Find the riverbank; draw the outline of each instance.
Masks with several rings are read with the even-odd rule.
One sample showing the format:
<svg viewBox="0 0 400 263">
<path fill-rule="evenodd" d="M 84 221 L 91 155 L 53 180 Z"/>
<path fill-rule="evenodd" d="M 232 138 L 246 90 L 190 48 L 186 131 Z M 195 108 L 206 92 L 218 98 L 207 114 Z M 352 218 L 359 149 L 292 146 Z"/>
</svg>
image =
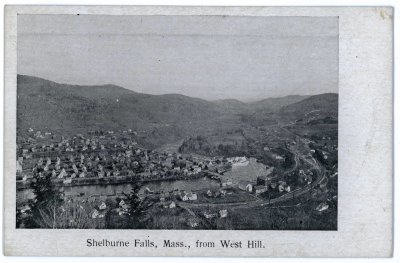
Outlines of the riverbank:
<svg viewBox="0 0 400 263">
<path fill-rule="evenodd" d="M 77 186 L 100 185 L 107 185 L 129 183 L 137 183 L 144 184 L 152 182 L 172 181 L 181 180 L 191 180 L 201 178 L 209 175 L 205 172 L 200 172 L 199 174 L 193 175 L 189 177 L 185 176 L 177 176 L 165 178 L 138 178 L 138 175 L 126 176 L 118 176 L 106 177 L 98 178 L 100 177 L 80 178 L 73 178 L 71 183 L 64 183 L 65 179 L 52 179 L 53 184 L 57 187 L 72 186 Z M 16 187 L 17 191 L 31 188 L 31 185 L 34 179 L 29 179 L 25 181 L 16 181 Z"/>
</svg>

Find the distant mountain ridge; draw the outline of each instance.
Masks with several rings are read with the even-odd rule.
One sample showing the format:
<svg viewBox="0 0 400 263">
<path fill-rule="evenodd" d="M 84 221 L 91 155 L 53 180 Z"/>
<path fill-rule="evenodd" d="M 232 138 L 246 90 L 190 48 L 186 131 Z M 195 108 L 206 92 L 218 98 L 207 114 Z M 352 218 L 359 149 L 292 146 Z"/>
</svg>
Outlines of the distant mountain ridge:
<svg viewBox="0 0 400 263">
<path fill-rule="evenodd" d="M 268 110 L 272 112 L 278 110 L 283 107 L 299 102 L 310 97 L 310 96 L 306 95 L 302 96 L 298 95 L 288 95 L 288 96 L 273 98 L 269 98 L 254 102 L 251 103 L 252 107 L 256 110 Z"/>
<path fill-rule="evenodd" d="M 115 130 L 131 128 L 136 130 L 149 131 L 149 141 L 154 141 L 155 145 L 180 139 L 186 136 L 195 134 L 221 130 L 228 130 L 241 125 L 243 116 L 250 114 L 264 114 L 264 112 L 277 112 L 281 114 L 292 114 L 297 115 L 310 109 L 329 107 L 332 112 L 337 111 L 337 93 L 335 107 L 335 98 L 330 95 L 323 94 L 314 96 L 288 96 L 280 98 L 270 98 L 255 102 L 247 103 L 236 100 L 229 100 L 209 101 L 177 94 L 153 95 L 140 93 L 113 85 L 85 86 L 61 84 L 40 78 L 22 75 L 17 75 L 17 126 L 18 134 L 22 135 L 30 128 L 65 133 L 71 133 L 96 129 Z"/>
<path fill-rule="evenodd" d="M 312 116 L 318 114 L 322 118 L 321 116 L 325 117 L 329 117 L 333 118 L 337 120 L 338 116 L 338 94 L 332 93 L 327 93 L 319 95 L 315 95 L 300 101 L 283 107 L 279 110 L 279 114 L 282 115 L 294 117 L 298 119 L 299 118 L 307 117 Z"/>
</svg>

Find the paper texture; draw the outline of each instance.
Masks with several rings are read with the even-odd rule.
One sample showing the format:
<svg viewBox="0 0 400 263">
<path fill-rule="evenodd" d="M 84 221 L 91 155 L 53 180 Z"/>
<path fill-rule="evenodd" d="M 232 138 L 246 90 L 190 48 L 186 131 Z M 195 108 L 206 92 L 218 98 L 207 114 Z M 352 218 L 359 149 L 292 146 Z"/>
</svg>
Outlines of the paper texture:
<svg viewBox="0 0 400 263">
<path fill-rule="evenodd" d="M 393 24 L 392 9 L 387 7 L 377 8 L 361 7 L 188 7 L 82 6 L 6 6 L 5 18 L 5 168 L 4 250 L 6 255 L 21 256 L 219 256 L 270 257 L 388 257 L 392 255 L 393 173 L 392 135 L 393 79 Z M 106 229 L 28 229 L 16 228 L 16 169 L 17 91 L 18 58 L 21 62 L 26 58 L 17 53 L 18 44 L 22 46 L 17 37 L 17 23 L 20 16 L 35 15 L 69 15 L 184 16 L 227 16 L 246 18 L 241 26 L 246 32 L 246 23 L 252 24 L 252 17 L 311 17 L 338 19 L 338 59 L 336 91 L 339 95 L 338 126 L 338 205 L 337 230 L 328 231 L 314 230 L 163 230 L 139 229 L 135 230 L 121 229 L 116 230 Z M 88 246 L 89 240 L 130 242 L 128 246 L 123 245 L 118 247 Z M 213 90 L 196 90 L 194 86 L 193 93 L 198 97 L 206 98 Z M 173 242 L 184 242 L 185 247 L 165 247 L 166 240 Z M 241 242 L 243 247 L 233 245 L 225 249 L 220 240 L 229 240 L 235 244 Z M 262 247 L 249 248 L 248 243 L 262 241 Z M 332 49 L 320 43 L 320 50 L 325 50 L 327 57 Z M 198 241 L 208 244 L 214 243 L 213 247 L 197 247 Z M 144 84 L 140 92 L 149 93 L 158 91 L 147 89 Z M 34 65 L 29 69 L 29 61 L 24 61 L 27 71 L 34 70 Z M 239 96 L 244 95 L 232 87 L 232 92 Z M 257 67 L 253 71 L 249 65 L 251 74 L 257 75 Z M 191 82 L 185 76 L 177 80 Z M 222 59 L 224 52 L 222 48 L 218 53 Z M 310 81 L 313 76 L 303 71 Z M 153 242 L 156 246 L 139 245 Z M 240 79 L 234 79 L 232 83 L 240 83 Z M 203 77 L 197 83 L 205 84 Z M 79 83 L 85 85 L 83 76 Z M 178 28 L 183 25 L 170 23 Z M 179 92 L 191 92 L 190 88 Z M 216 94 L 218 100 L 223 94 Z M 185 30 L 190 31 L 190 25 Z M 168 79 L 172 84 L 174 79 Z"/>
</svg>

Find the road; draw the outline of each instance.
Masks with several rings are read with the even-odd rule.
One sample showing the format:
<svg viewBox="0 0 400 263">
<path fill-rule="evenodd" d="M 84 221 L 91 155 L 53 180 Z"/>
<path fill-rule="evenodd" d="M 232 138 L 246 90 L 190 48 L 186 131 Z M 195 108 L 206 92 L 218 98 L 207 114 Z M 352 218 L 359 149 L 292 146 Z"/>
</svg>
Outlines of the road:
<svg viewBox="0 0 400 263">
<path fill-rule="evenodd" d="M 318 177 L 315 181 L 308 185 L 304 187 L 285 194 L 273 199 L 269 200 L 264 200 L 260 199 L 248 202 L 242 202 L 220 203 L 199 203 L 201 204 L 194 203 L 178 202 L 178 205 L 184 208 L 204 208 L 208 207 L 219 208 L 228 207 L 236 209 L 239 208 L 249 208 L 261 206 L 266 206 L 274 204 L 274 205 L 283 202 L 291 200 L 307 193 L 314 187 L 323 181 L 325 176 L 323 175 Z"/>
<path fill-rule="evenodd" d="M 283 202 L 296 198 L 305 194 L 312 190 L 316 186 L 326 179 L 325 174 L 325 170 L 323 166 L 316 160 L 311 156 L 311 158 L 305 158 L 299 151 L 299 144 L 303 143 L 303 144 L 307 145 L 307 141 L 296 134 L 290 131 L 283 127 L 279 126 L 279 128 L 288 133 L 296 137 L 296 146 L 291 149 L 294 156 L 295 162 L 295 166 L 287 172 L 291 172 L 294 171 L 298 168 L 300 160 L 301 160 L 309 164 L 317 173 L 317 178 L 311 183 L 302 188 L 293 191 L 285 194 L 273 199 L 269 200 L 264 200 L 260 199 L 248 202 L 243 202 L 221 203 L 217 204 L 207 203 L 195 204 L 193 203 L 179 202 L 179 206 L 186 208 L 195 208 L 212 207 L 216 208 L 229 207 L 232 209 L 245 208 L 249 208 L 261 206 L 266 206 Z"/>
</svg>

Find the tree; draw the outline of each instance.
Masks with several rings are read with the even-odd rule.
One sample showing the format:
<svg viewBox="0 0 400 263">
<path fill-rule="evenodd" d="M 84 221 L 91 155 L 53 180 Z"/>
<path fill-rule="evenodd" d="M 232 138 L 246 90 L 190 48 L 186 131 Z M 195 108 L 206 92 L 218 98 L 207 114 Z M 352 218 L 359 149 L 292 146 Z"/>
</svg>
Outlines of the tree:
<svg viewBox="0 0 400 263">
<path fill-rule="evenodd" d="M 33 200 L 29 202 L 30 210 L 26 223 L 26 228 L 38 228 L 42 226 L 39 222 L 41 222 L 43 218 L 43 209 L 50 206 L 54 207 L 61 203 L 60 192 L 56 191 L 52 182 L 50 173 L 46 174 L 41 167 L 36 167 L 33 174 L 33 181 L 31 187 L 35 196 Z"/>
<path fill-rule="evenodd" d="M 40 203 L 59 198 L 59 194 L 54 188 L 53 184 L 51 180 L 51 174 L 45 174 L 42 172 L 37 171 L 34 175 L 33 177 L 34 179 L 32 185 L 33 192 L 35 195 L 35 201 L 36 203 Z"/>
<path fill-rule="evenodd" d="M 139 228 L 143 228 L 143 217 L 145 210 L 143 204 L 143 200 L 139 196 L 139 191 L 141 187 L 140 183 L 134 182 L 132 185 L 132 189 L 130 193 L 129 194 L 125 194 L 126 200 L 126 202 L 128 206 L 128 218 L 127 222 L 128 224 L 127 228 L 131 228 L 135 229 Z"/>
</svg>

